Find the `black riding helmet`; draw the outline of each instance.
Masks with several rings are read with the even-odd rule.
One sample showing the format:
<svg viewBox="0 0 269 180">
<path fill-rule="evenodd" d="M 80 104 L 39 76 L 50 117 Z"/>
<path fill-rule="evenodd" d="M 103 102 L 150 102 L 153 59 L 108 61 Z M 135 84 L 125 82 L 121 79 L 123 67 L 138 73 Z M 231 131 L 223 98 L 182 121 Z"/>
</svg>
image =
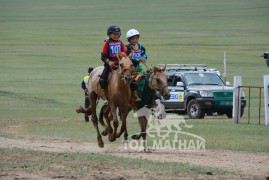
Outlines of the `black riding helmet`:
<svg viewBox="0 0 269 180">
<path fill-rule="evenodd" d="M 112 33 L 119 33 L 121 36 L 121 29 L 116 25 L 112 25 L 108 27 L 107 31 L 107 35 L 108 35 Z"/>
</svg>

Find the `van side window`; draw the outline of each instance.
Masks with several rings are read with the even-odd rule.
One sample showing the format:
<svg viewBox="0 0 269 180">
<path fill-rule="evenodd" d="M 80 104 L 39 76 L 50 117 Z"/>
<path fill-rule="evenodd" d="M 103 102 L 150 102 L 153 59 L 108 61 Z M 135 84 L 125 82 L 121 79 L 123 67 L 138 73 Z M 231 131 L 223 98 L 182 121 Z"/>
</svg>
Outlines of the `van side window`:
<svg viewBox="0 0 269 180">
<path fill-rule="evenodd" d="M 177 82 L 182 82 L 182 81 L 181 77 L 176 77 L 174 82 L 174 86 L 176 86 Z"/>
<path fill-rule="evenodd" d="M 169 78 L 167 80 L 168 86 L 174 86 L 174 76 L 170 76 L 166 78 Z"/>
</svg>

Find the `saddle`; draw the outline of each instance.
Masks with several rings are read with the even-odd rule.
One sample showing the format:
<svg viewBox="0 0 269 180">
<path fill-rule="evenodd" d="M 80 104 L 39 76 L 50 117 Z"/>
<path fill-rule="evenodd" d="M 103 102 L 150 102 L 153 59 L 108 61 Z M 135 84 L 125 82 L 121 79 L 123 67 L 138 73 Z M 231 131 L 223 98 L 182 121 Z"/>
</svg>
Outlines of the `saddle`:
<svg viewBox="0 0 269 180">
<path fill-rule="evenodd" d="M 135 82 L 136 81 L 137 81 L 141 78 L 142 74 L 143 73 L 140 73 L 138 74 L 134 77 Z"/>
</svg>

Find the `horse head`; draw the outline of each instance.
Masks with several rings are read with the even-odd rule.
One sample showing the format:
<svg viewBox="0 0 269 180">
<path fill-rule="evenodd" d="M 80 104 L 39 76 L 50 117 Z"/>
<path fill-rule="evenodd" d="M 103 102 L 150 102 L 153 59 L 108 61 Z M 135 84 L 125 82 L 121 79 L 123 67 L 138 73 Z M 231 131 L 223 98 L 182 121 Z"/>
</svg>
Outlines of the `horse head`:
<svg viewBox="0 0 269 180">
<path fill-rule="evenodd" d="M 130 85 L 133 79 L 134 66 L 129 56 L 128 56 L 124 53 L 119 51 L 117 55 L 119 62 L 118 71 L 119 75 L 126 85 Z"/>
<path fill-rule="evenodd" d="M 166 100 L 170 99 L 170 93 L 168 89 L 166 73 L 165 75 L 166 64 L 163 68 L 153 67 L 152 72 L 152 74 L 150 80 L 150 84 L 151 88 L 159 92 L 164 98 Z"/>
</svg>

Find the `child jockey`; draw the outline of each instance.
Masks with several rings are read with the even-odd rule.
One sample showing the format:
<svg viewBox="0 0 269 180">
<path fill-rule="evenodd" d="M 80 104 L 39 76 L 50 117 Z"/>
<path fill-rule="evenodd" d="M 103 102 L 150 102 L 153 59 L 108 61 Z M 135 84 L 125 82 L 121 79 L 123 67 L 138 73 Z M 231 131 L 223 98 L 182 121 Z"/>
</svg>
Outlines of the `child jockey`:
<svg viewBox="0 0 269 180">
<path fill-rule="evenodd" d="M 127 32 L 126 37 L 129 43 L 126 47 L 127 49 L 127 55 L 131 54 L 129 53 L 133 53 L 133 54 L 132 58 L 131 58 L 134 65 L 136 69 L 136 72 L 144 72 L 144 71 L 141 65 L 140 66 L 140 62 L 145 63 L 147 59 L 146 50 L 139 42 L 140 33 L 135 29 L 131 29 Z"/>
<path fill-rule="evenodd" d="M 103 47 L 101 55 L 101 59 L 104 63 L 104 69 L 100 77 L 100 81 L 99 81 L 102 91 L 104 95 L 104 103 L 107 104 L 108 104 L 107 92 L 106 91 L 108 84 L 108 77 L 110 69 L 116 68 L 118 66 L 118 62 L 117 53 L 120 51 L 126 53 L 126 48 L 123 42 L 120 40 L 121 32 L 120 28 L 116 25 L 112 25 L 108 27 L 107 32 L 108 39 L 105 40 L 103 44 Z"/>
</svg>

